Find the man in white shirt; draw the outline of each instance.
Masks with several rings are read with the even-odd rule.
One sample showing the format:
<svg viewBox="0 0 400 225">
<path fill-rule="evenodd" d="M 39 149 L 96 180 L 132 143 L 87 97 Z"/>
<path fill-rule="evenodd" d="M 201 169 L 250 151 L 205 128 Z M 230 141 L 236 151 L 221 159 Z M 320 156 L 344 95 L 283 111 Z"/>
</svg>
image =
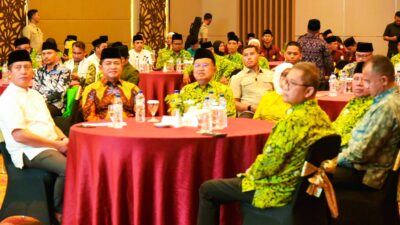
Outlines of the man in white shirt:
<svg viewBox="0 0 400 225">
<path fill-rule="evenodd" d="M 94 65 L 96 69 L 96 71 L 95 75 L 98 76 L 96 75 L 100 72 L 99 68 L 100 60 L 102 50 L 108 47 L 107 40 L 108 39 L 104 38 L 101 37 L 91 42 L 94 48 L 94 53 L 87 57 L 87 59 L 89 62 L 89 63 Z M 93 82 L 98 80 L 96 79 L 96 77 Z"/>
<path fill-rule="evenodd" d="M 203 22 L 201 26 L 199 31 L 199 35 L 198 40 L 199 38 L 200 43 L 204 43 L 208 41 L 208 26 L 211 24 L 212 20 L 212 14 L 208 13 L 206 13 L 203 18 Z"/>
<path fill-rule="evenodd" d="M 244 112 L 249 113 L 253 113 L 256 111 L 258 104 L 265 92 L 273 90 L 273 86 L 272 82 L 273 76 L 273 72 L 268 70 L 261 69 L 258 63 L 258 59 L 259 55 L 257 47 L 250 45 L 243 48 L 243 60 L 245 68 L 236 75 L 232 76 L 230 82 L 230 86 L 233 92 L 236 107 L 239 117 Z"/>
<path fill-rule="evenodd" d="M 150 51 L 144 49 L 144 43 L 143 36 L 142 36 L 138 34 L 133 37 L 133 47 L 134 48 L 129 51 L 129 63 L 138 70 L 140 70 L 140 64 L 144 63 L 145 64 L 153 64 L 152 60 L 151 53 Z"/>
<path fill-rule="evenodd" d="M 32 48 L 36 50 L 37 52 L 41 52 L 42 45 L 43 41 L 43 33 L 39 27 L 38 26 L 40 19 L 39 14 L 37 9 L 32 9 L 27 12 L 29 23 L 23 28 L 22 32 L 22 36 L 27 38 L 30 40 L 30 44 Z"/>
<path fill-rule="evenodd" d="M 67 61 L 64 65 L 71 71 L 71 75 L 72 79 L 71 85 L 75 85 L 78 84 L 84 85 L 85 80 L 88 72 L 89 62 L 87 58 L 85 58 L 86 54 L 85 48 L 85 44 L 81 41 L 77 41 L 72 44 L 72 48 L 73 58 Z"/>
<path fill-rule="evenodd" d="M 29 88 L 30 83 L 33 77 L 32 63 L 28 52 L 24 50 L 18 50 L 11 53 L 8 58 L 8 65 L 11 78 L 10 84 L 0 97 L 0 104 L 3 108 L 0 112 L 0 128 L 5 139 L 7 149 L 10 154 L 15 167 L 22 169 L 25 167 L 33 167 L 56 173 L 57 177 L 54 188 L 54 206 L 57 213 L 57 218 L 61 218 L 63 200 L 66 158 L 68 139 L 55 124 L 46 105 L 45 98 L 38 92 Z"/>
</svg>

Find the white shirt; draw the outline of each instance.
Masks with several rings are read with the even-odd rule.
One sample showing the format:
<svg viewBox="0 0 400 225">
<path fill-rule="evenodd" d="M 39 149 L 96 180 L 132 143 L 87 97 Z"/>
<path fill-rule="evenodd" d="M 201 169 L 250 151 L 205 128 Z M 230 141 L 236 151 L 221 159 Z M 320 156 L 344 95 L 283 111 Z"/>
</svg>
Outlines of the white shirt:
<svg viewBox="0 0 400 225">
<path fill-rule="evenodd" d="M 137 68 L 136 61 L 139 62 L 137 63 L 144 62 L 150 64 L 152 64 L 151 59 L 152 61 L 151 52 L 149 51 L 144 49 L 143 48 L 141 52 L 137 52 L 133 49 L 132 48 L 129 52 L 129 64 L 130 62 L 132 66 L 139 70 L 139 68 Z"/>
<path fill-rule="evenodd" d="M 86 58 L 83 59 L 83 60 L 79 62 L 78 69 L 77 73 L 80 78 L 86 78 L 87 72 L 88 72 L 88 68 L 90 64 L 88 59 Z M 64 66 L 71 70 L 71 74 L 74 69 L 75 64 L 73 59 L 71 59 L 66 62 L 65 62 Z"/>
<path fill-rule="evenodd" d="M 92 54 L 89 56 L 87 58 L 89 65 L 92 64 L 94 64 L 96 67 L 96 76 L 100 71 L 99 67 L 100 63 L 100 60 L 94 52 L 93 54 Z"/>
<path fill-rule="evenodd" d="M 58 137 L 56 133 L 54 122 L 47 107 L 43 96 L 37 91 L 30 89 L 26 90 L 11 83 L 9 85 L 0 97 L 0 128 L 3 134 L 6 144 L 7 149 L 10 154 L 15 167 L 23 169 L 23 153 L 31 160 L 44 150 L 57 150 L 49 147 L 33 147 L 15 141 L 12 135 L 12 132 L 17 129 L 23 129 L 49 140 L 57 140 Z"/>
</svg>

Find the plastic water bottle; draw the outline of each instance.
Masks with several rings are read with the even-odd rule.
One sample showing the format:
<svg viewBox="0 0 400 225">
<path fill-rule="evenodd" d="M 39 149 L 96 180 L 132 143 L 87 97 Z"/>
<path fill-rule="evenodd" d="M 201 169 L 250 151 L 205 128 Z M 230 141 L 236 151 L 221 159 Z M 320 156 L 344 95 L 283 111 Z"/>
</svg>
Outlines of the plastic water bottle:
<svg viewBox="0 0 400 225">
<path fill-rule="evenodd" d="M 210 90 L 212 91 L 209 91 L 209 95 L 208 96 L 210 101 L 210 105 L 213 105 L 216 101 L 215 94 L 214 96 L 214 91 Z"/>
<path fill-rule="evenodd" d="M 144 97 L 143 93 L 141 89 L 137 95 L 136 94 L 135 101 L 136 110 L 135 113 L 135 118 L 136 122 L 145 122 L 145 95 Z"/>
<path fill-rule="evenodd" d="M 182 118 L 180 110 L 180 106 L 182 103 L 181 96 L 180 98 L 179 90 L 174 90 L 173 99 L 173 103 L 177 106 L 174 112 L 174 120 L 173 127 L 178 128 L 182 126 Z"/>
<path fill-rule="evenodd" d="M 122 128 L 123 126 L 123 104 L 121 99 L 120 94 L 116 94 L 113 103 L 113 105 L 115 117 L 114 128 Z"/>
<path fill-rule="evenodd" d="M 182 63 L 181 58 L 178 58 L 176 61 L 176 72 L 181 73 L 182 73 Z"/>
<path fill-rule="evenodd" d="M 219 100 L 219 104 L 221 108 L 222 111 L 221 116 L 221 127 L 223 128 L 227 128 L 228 126 L 227 108 L 227 104 L 226 100 L 224 96 L 224 94 L 220 94 Z"/>
<path fill-rule="evenodd" d="M 201 130 L 202 132 L 211 133 L 213 129 L 212 119 L 211 104 L 209 97 L 205 97 L 205 99 L 203 103 L 203 114 L 202 119 Z"/>
<path fill-rule="evenodd" d="M 333 73 L 332 73 L 329 79 L 329 96 L 337 96 L 337 82 L 336 75 Z"/>
</svg>

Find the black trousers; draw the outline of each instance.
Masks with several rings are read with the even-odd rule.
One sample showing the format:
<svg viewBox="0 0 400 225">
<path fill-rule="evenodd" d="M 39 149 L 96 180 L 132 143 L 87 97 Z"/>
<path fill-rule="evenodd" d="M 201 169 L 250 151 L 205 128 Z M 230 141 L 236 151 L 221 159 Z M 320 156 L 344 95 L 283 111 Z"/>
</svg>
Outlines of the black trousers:
<svg viewBox="0 0 400 225">
<path fill-rule="evenodd" d="M 64 190 L 65 172 L 66 164 L 66 157 L 61 153 L 57 151 L 51 150 L 45 150 L 39 154 L 30 161 L 24 153 L 23 158 L 25 168 L 26 167 L 37 168 L 45 170 L 57 174 L 57 177 L 55 182 L 54 191 L 54 206 L 57 213 L 62 213 L 63 200 Z"/>
<path fill-rule="evenodd" d="M 62 111 L 52 104 L 47 103 L 47 107 L 50 112 L 50 113 L 53 118 L 57 116 L 62 116 Z"/>
<path fill-rule="evenodd" d="M 220 204 L 222 204 L 237 201 L 251 203 L 254 195 L 254 191 L 242 192 L 242 187 L 241 182 L 243 181 L 239 178 L 231 178 L 229 179 L 223 179 L 211 180 L 204 182 L 201 186 L 199 190 L 200 199 L 199 206 L 197 225 L 215 225 L 219 224 L 219 218 Z"/>
</svg>

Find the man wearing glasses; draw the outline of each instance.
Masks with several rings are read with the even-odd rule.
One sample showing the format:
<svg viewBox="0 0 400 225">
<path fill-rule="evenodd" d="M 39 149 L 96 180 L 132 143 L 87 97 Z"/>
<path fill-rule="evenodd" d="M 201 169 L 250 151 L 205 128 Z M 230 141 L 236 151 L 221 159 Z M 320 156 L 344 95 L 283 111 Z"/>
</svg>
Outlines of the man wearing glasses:
<svg viewBox="0 0 400 225">
<path fill-rule="evenodd" d="M 196 51 L 194 59 L 194 65 L 193 74 L 196 81 L 185 86 L 183 88 L 180 94 L 180 96 L 183 102 L 187 100 L 193 100 L 195 104 L 204 102 L 205 97 L 209 96 L 212 90 L 214 97 L 217 101 L 222 93 L 227 103 L 226 108 L 228 117 L 235 117 L 236 113 L 235 104 L 234 105 L 232 90 L 226 85 L 220 83 L 212 79 L 216 73 L 216 62 L 213 53 L 209 50 L 201 48 Z M 170 96 L 167 96 L 167 101 L 170 105 L 170 109 L 173 110 L 179 106 L 172 104 L 172 100 Z"/>
<path fill-rule="evenodd" d="M 373 47 L 372 43 L 362 42 L 358 42 L 357 45 L 355 56 L 356 57 L 356 61 L 348 64 L 345 66 L 339 74 L 339 76 L 343 76 L 345 74 L 349 77 L 353 77 L 356 66 L 358 62 L 365 62 L 369 60 L 373 57 Z"/>
<path fill-rule="evenodd" d="M 238 174 L 238 178 L 210 180 L 202 184 L 199 190 L 200 198 L 199 209 L 197 225 L 211 225 L 218 224 L 219 205 L 236 201 L 241 201 L 251 203 L 256 207 L 261 208 L 268 208 L 282 206 L 286 205 L 291 201 L 293 193 L 298 182 L 300 174 L 309 146 L 316 141 L 323 137 L 334 133 L 329 119 L 325 112 L 319 107 L 315 98 L 319 82 L 319 71 L 314 63 L 297 63 L 290 71 L 286 79 L 283 83 L 283 93 L 284 101 L 292 105 L 287 111 L 285 118 L 279 121 L 274 128 L 267 141 L 262 154 L 258 155 L 254 163 L 244 173 Z"/>
</svg>

